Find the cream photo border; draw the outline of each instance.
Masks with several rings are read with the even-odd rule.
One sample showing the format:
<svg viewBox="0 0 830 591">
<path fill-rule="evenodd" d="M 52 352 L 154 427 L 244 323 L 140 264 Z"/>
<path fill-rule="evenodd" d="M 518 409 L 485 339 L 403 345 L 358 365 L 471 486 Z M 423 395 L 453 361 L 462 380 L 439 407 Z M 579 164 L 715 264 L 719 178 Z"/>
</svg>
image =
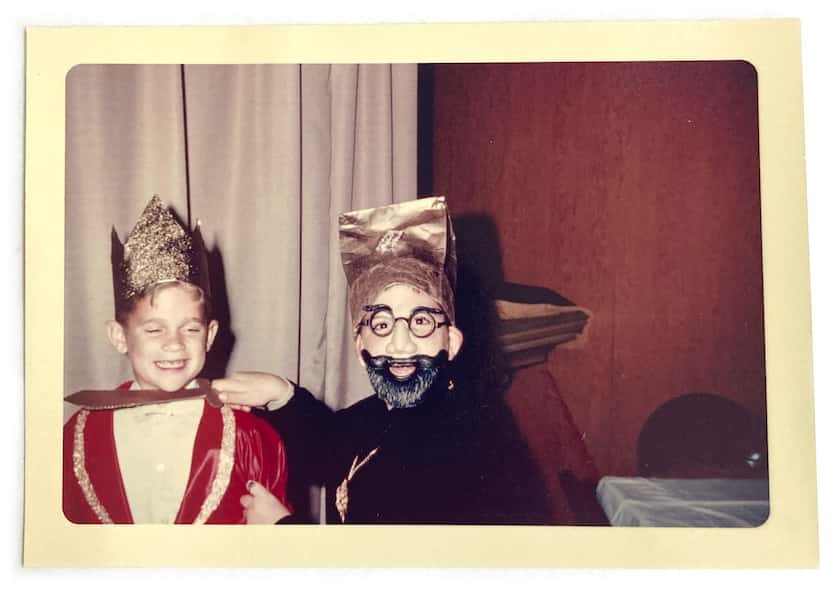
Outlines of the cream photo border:
<svg viewBox="0 0 830 591">
<path fill-rule="evenodd" d="M 26 33 L 25 262 L 25 463 L 24 564 L 28 566 L 281 566 L 658 567 L 812 567 L 818 564 L 818 536 L 803 111 L 799 23 L 795 20 L 750 20 L 742 21 L 609 22 L 421 25 L 198 27 L 29 28 Z M 61 511 L 61 456 L 62 404 L 55 394 L 63 389 L 63 343 L 65 79 L 75 64 L 153 63 L 158 64 L 522 62 L 557 61 L 643 61 L 647 60 L 747 60 L 758 71 L 767 397 L 771 510 L 768 522 L 757 528 L 640 528 L 540 526 L 250 526 L 75 525 L 66 520 Z"/>
</svg>

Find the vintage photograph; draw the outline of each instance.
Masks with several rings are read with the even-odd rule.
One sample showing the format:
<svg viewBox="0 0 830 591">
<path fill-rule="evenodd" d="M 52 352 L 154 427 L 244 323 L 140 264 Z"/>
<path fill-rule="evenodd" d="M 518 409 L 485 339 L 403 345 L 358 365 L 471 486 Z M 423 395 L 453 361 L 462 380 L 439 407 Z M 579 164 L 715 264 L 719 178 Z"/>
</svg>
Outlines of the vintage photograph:
<svg viewBox="0 0 830 591">
<path fill-rule="evenodd" d="M 388 28 L 279 29 L 279 40 L 330 40 L 312 53 L 253 51 L 260 29 L 243 52 L 211 52 L 212 31 L 183 31 L 182 51 L 132 58 L 150 31 L 124 31 L 113 59 L 78 43 L 76 55 L 42 71 L 63 100 L 39 122 L 63 147 L 63 166 L 41 198 L 34 169 L 29 191 L 62 247 L 58 292 L 48 295 L 60 317 L 62 340 L 47 344 L 63 371 L 27 382 L 27 391 L 52 389 L 27 406 L 27 420 L 54 425 L 53 441 L 27 449 L 27 483 L 44 477 L 29 471 L 36 457 L 52 465 L 38 513 L 27 495 L 27 559 L 39 564 L 108 565 L 528 565 L 748 565 L 773 554 L 787 564 L 810 562 L 814 538 L 787 534 L 815 528 L 815 466 L 791 460 L 813 432 L 785 438 L 810 396 L 785 357 L 803 351 L 800 315 L 782 324 L 782 293 L 808 286 L 782 280 L 781 268 L 800 269 L 801 261 L 781 250 L 793 225 L 782 222 L 802 210 L 797 163 L 769 159 L 799 141 L 797 134 L 771 143 L 770 104 L 778 121 L 796 121 L 802 105 L 772 101 L 771 78 L 788 88 L 787 67 L 765 53 L 711 48 L 699 39 L 670 52 L 676 33 L 653 24 L 654 53 L 621 51 L 643 29 L 620 27 L 618 51 L 551 51 L 536 30 L 492 29 L 528 38 L 528 52 L 470 54 L 479 30 L 473 26 L 461 45 L 382 60 L 345 48 L 356 34 L 377 52 Z M 769 31 L 735 23 L 733 30 L 686 25 L 713 46 Z M 781 21 L 779 56 L 797 56 L 797 35 Z M 33 544 L 46 532 L 63 549 L 51 554 Z M 580 37 L 577 28 L 560 28 L 562 47 Z M 773 549 L 782 538 L 794 540 L 788 557 Z M 661 539 L 653 559 L 635 549 Z M 32 80 L 45 58 L 31 51 Z M 505 544 L 529 550 L 504 555 Z"/>
<path fill-rule="evenodd" d="M 64 428 L 64 513 L 74 523 L 273 523 L 287 513 L 300 522 L 748 527 L 761 525 L 768 515 L 757 75 L 745 61 L 696 62 L 275 65 L 81 65 L 67 76 L 66 311 L 66 393 L 114 388 L 168 392 L 168 398 L 127 396 L 121 389 L 80 402 Z M 256 410 L 221 412 L 191 391 L 197 380 Z M 245 490 L 248 480 L 265 481 L 261 499 Z M 242 507 L 243 495 L 263 503 Z M 222 436 L 235 427 L 233 447 Z"/>
</svg>

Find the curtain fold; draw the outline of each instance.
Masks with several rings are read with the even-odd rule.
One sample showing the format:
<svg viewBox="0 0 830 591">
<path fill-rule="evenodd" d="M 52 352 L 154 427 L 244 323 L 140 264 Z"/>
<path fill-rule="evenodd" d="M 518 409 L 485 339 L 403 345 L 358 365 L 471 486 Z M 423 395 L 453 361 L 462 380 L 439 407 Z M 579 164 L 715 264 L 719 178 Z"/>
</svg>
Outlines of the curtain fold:
<svg viewBox="0 0 830 591">
<path fill-rule="evenodd" d="M 416 191 L 416 65 L 87 65 L 75 67 L 67 78 L 65 306 L 65 393 L 84 388 L 107 388 L 131 377 L 128 364 L 107 342 L 103 323 L 113 316 L 109 231 L 114 227 L 122 241 L 153 194 L 158 194 L 186 222 L 199 220 L 209 250 L 220 334 L 209 361 L 211 375 L 254 369 L 278 373 L 303 384 L 334 408 L 346 406 L 370 393 L 368 381 L 353 352 L 346 288 L 337 247 L 337 216 L 340 212 L 415 198 Z"/>
<path fill-rule="evenodd" d="M 261 369 L 294 378 L 298 362 L 300 247 L 301 176 L 299 66 L 200 66 L 185 66 L 191 207 L 195 218 L 201 219 L 206 245 L 216 251 L 211 258 L 213 278 L 226 289 L 226 298 L 215 297 L 220 328 L 219 348 L 211 358 L 213 375 L 240 369 Z"/>
<path fill-rule="evenodd" d="M 324 400 L 333 408 L 342 408 L 368 395 L 371 391 L 365 372 L 359 364 L 355 355 L 347 301 L 347 287 L 341 267 L 337 242 L 337 213 L 412 199 L 416 194 L 415 159 L 415 143 L 417 135 L 417 93 L 406 95 L 411 88 L 403 84 L 401 89 L 392 84 L 394 71 L 399 78 L 417 79 L 416 65 L 336 65 L 330 67 L 329 85 L 331 121 L 331 139 L 330 204 L 328 274 L 329 278 L 327 310 L 325 329 L 325 371 L 310 367 L 308 378 L 323 374 L 325 381 L 320 390 L 324 392 Z M 409 138 L 410 149 L 401 149 L 401 155 L 394 154 L 392 137 Z M 400 184 L 396 193 L 393 180 L 396 175 L 412 182 Z M 401 117 L 392 120 L 392 104 L 397 104 Z"/>
</svg>

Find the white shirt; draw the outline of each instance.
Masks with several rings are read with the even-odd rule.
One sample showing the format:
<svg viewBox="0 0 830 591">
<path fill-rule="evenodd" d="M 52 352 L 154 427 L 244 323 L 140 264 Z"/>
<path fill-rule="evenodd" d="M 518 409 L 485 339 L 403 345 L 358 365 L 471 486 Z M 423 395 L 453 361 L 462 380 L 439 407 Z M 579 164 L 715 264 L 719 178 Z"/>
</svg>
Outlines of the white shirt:
<svg viewBox="0 0 830 591">
<path fill-rule="evenodd" d="M 130 509 L 134 523 L 173 523 L 180 507 L 189 476 L 196 433 L 203 411 L 203 400 L 195 399 L 148 405 L 116 410 L 113 414 L 113 427 L 118 461 Z M 196 387 L 195 379 L 187 388 Z M 130 389 L 139 389 L 134 381 Z"/>
</svg>

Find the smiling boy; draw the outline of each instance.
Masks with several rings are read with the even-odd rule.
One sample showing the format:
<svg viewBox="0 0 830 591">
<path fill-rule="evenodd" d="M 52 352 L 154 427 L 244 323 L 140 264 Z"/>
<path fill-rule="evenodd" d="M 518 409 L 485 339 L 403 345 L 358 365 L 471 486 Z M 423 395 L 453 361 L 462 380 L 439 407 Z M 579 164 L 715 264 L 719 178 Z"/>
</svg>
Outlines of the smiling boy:
<svg viewBox="0 0 830 591">
<path fill-rule="evenodd" d="M 100 393 L 75 414 L 64 427 L 64 477 L 63 506 L 66 517 L 74 523 L 245 523 L 247 513 L 240 502 L 249 480 L 261 481 L 272 495 L 284 502 L 286 487 L 285 453 L 281 439 L 266 423 L 249 414 L 208 405 L 197 380 L 218 330 L 218 322 L 211 318 L 206 258 L 199 235 L 189 236 L 159 199 L 153 197 L 123 247 L 114 251 L 115 319 L 107 322 L 107 336 L 117 352 L 127 356 L 136 380 L 121 385 L 117 391 Z"/>
<path fill-rule="evenodd" d="M 122 311 L 118 320 L 107 321 L 107 331 L 110 342 L 117 351 L 128 356 L 138 388 L 148 390 L 156 389 L 174 393 L 189 384 L 197 377 L 204 365 L 207 352 L 211 347 L 218 330 L 218 321 L 206 319 L 206 302 L 201 289 L 189 283 L 178 281 L 156 283 L 144 297 L 139 298 L 128 312 Z"/>
</svg>

